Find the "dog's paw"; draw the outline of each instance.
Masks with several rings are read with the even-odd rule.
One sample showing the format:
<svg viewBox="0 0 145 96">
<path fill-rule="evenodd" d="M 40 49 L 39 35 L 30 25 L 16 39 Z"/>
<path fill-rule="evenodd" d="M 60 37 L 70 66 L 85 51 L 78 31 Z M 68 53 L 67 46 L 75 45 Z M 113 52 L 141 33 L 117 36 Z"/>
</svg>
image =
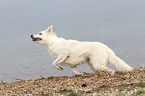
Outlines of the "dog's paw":
<svg viewBox="0 0 145 96">
<path fill-rule="evenodd" d="M 63 71 L 63 68 L 58 66 L 57 69 Z"/>
</svg>

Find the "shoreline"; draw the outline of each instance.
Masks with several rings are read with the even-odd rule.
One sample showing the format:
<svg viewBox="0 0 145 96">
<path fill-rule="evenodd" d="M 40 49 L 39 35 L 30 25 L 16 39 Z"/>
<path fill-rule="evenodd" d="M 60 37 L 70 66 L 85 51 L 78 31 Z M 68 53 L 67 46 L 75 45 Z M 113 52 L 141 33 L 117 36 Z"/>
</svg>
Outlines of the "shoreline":
<svg viewBox="0 0 145 96">
<path fill-rule="evenodd" d="M 30 80 L 26 82 L 26 80 L 22 80 L 14 82 L 9 83 L 3 82 L 0 83 L 0 95 L 59 95 L 64 95 L 68 96 L 72 95 L 76 96 L 85 95 L 122 95 L 126 94 L 131 95 L 141 95 L 145 94 L 145 67 L 139 67 L 130 72 L 124 73 L 117 71 L 116 71 L 114 75 L 111 75 L 105 72 L 97 73 L 94 74 L 90 73 L 86 73 L 85 75 L 81 76 L 76 76 L 78 75 L 72 76 L 59 76 L 53 77 L 53 76 L 45 78 L 44 77 L 35 79 L 36 80 Z"/>
</svg>

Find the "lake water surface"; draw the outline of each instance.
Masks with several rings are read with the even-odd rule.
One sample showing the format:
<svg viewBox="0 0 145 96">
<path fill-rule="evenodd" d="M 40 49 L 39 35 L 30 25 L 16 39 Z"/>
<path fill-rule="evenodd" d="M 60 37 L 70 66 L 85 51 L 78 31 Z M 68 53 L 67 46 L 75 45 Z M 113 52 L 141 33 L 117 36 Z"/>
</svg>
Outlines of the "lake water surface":
<svg viewBox="0 0 145 96">
<path fill-rule="evenodd" d="M 49 66 L 42 72 L 35 77 L 36 78 L 40 77 L 41 75 L 45 77 L 52 76 L 70 76 L 74 75 L 73 71 L 68 67 L 63 67 L 65 71 L 60 71 L 54 68 L 52 64 L 53 59 L 51 58 L 46 49 L 43 45 L 38 44 L 31 41 L 30 34 L 36 34 L 40 31 L 46 29 L 48 26 L 53 25 L 53 30 L 59 37 L 63 37 L 67 39 L 75 39 L 83 41 L 98 41 L 104 43 L 114 50 L 116 54 L 134 68 L 141 67 L 145 66 L 145 0 L 0 0 L 0 47 L 0 79 L 9 82 L 11 82 L 13 78 L 25 79 L 29 78 L 40 70 L 47 65 Z M 88 72 L 92 72 L 87 67 L 87 65 L 81 65 L 79 68 L 80 71 Z"/>
</svg>

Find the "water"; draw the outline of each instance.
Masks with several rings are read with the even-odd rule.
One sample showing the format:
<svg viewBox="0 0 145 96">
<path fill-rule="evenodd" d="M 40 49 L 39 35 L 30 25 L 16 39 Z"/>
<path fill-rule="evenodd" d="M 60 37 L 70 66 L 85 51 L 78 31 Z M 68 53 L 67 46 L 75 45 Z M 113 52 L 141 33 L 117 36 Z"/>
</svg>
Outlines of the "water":
<svg viewBox="0 0 145 96">
<path fill-rule="evenodd" d="M 12 0 L 0 0 L 0 42 L 0 61 L 0 79 L 9 82 L 11 82 L 13 78 L 25 79 L 29 78 L 40 70 L 48 64 L 48 67 L 42 72 L 35 77 L 36 78 L 40 77 L 41 75 L 45 77 L 51 76 L 55 76 L 74 75 L 73 71 L 68 67 L 63 67 L 65 71 L 59 71 L 52 66 L 52 59 L 43 45 L 38 44 L 31 41 L 30 35 L 35 34 L 42 30 L 46 29 L 48 26 L 53 25 L 53 31 L 60 37 L 75 39 L 83 41 L 99 41 L 107 45 L 114 50 L 117 55 L 124 60 L 130 65 L 135 68 L 144 66 L 145 58 L 145 6 L 145 0 L 83 0 Z M 80 71 L 91 72 L 86 65 L 82 65 L 79 69 Z"/>
</svg>

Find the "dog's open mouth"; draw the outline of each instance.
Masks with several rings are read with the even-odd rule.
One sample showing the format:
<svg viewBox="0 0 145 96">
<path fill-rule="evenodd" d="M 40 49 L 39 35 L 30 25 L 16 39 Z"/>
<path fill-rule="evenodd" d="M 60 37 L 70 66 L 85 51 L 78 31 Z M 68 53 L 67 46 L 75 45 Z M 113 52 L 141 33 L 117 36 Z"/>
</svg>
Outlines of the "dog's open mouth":
<svg viewBox="0 0 145 96">
<path fill-rule="evenodd" d="M 31 35 L 32 40 L 34 41 L 38 41 L 42 40 L 42 39 L 38 37 L 33 37 L 35 36 Z"/>
<path fill-rule="evenodd" d="M 38 41 L 42 40 L 42 39 L 38 37 L 37 38 L 33 38 L 32 37 L 33 41 Z"/>
</svg>

